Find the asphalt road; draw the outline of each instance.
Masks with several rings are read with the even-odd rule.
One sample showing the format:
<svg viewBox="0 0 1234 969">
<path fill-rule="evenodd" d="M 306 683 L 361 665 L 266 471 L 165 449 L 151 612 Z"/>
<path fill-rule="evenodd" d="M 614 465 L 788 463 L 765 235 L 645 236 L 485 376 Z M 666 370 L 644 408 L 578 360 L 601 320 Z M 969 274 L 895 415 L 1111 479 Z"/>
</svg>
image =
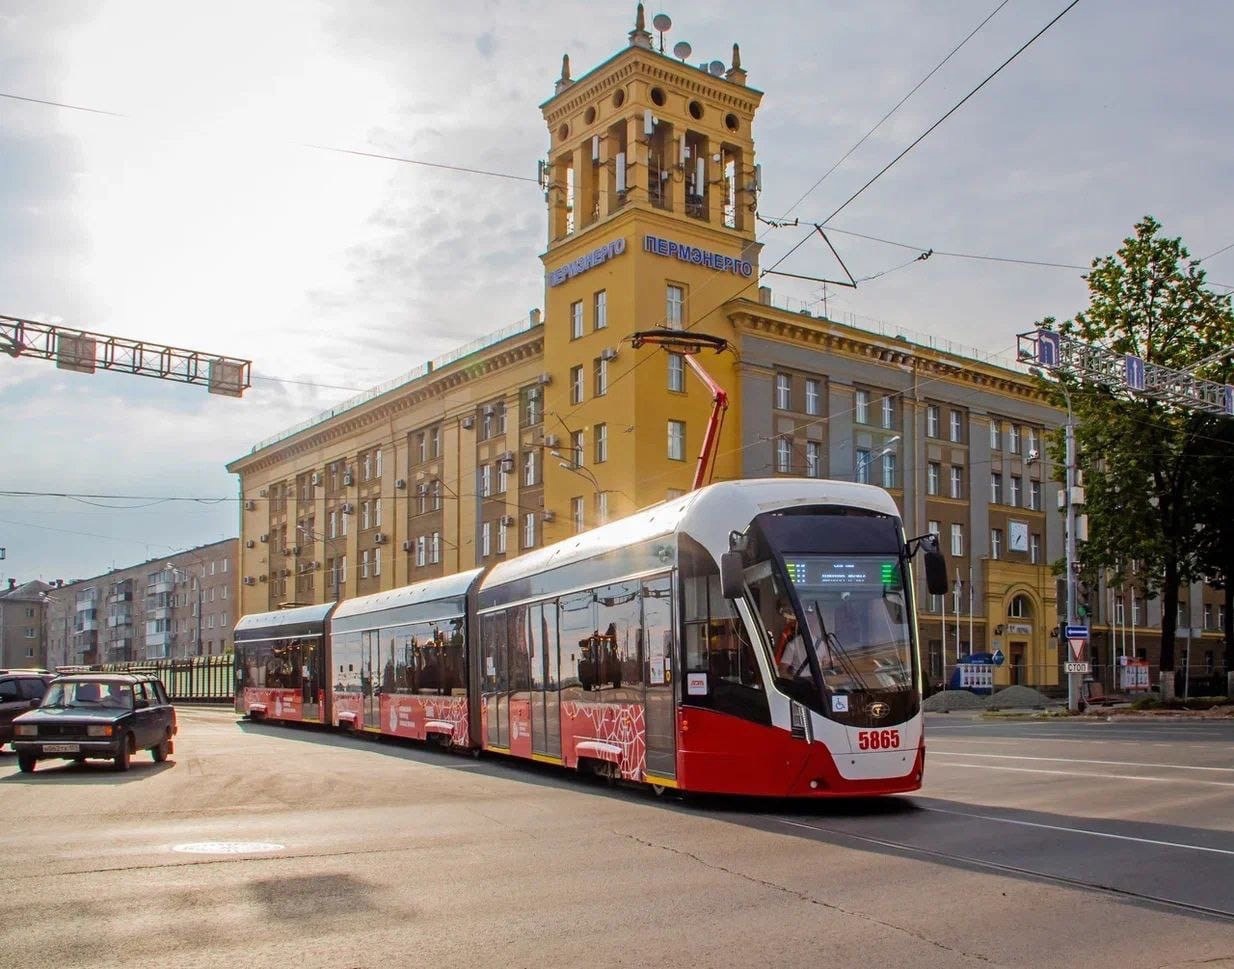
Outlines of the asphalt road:
<svg viewBox="0 0 1234 969">
<path fill-rule="evenodd" d="M 230 711 L 181 709 L 176 754 L 162 766 L 141 755 L 127 775 L 96 765 L 41 764 L 35 775 L 20 775 L 12 754 L 0 755 L 0 816 L 4 821 L 4 896 L 0 903 L 0 965 L 232 967 L 565 966 L 1083 966 L 1087 967 L 1234 966 L 1234 724 L 1201 722 L 985 722 L 952 715 L 930 718 L 927 786 L 920 796 L 854 803 L 801 804 L 664 800 L 543 768 L 301 730 L 237 723 Z"/>
</svg>

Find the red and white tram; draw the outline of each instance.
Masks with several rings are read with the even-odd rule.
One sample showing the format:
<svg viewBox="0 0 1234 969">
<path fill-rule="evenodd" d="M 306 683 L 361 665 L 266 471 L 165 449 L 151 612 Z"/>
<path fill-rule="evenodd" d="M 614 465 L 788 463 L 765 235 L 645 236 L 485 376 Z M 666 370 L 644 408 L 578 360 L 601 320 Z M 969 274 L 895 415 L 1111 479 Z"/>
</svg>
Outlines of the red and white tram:
<svg viewBox="0 0 1234 969">
<path fill-rule="evenodd" d="M 236 711 L 254 718 L 317 723 L 506 754 L 684 791 L 777 796 L 852 796 L 912 791 L 920 788 L 924 766 L 920 666 L 910 561 L 921 547 L 931 592 L 946 591 L 945 571 L 933 536 L 906 541 L 896 507 L 885 491 L 874 487 L 810 478 L 721 482 L 566 540 L 495 565 L 343 602 L 247 616 L 235 626 Z"/>
</svg>

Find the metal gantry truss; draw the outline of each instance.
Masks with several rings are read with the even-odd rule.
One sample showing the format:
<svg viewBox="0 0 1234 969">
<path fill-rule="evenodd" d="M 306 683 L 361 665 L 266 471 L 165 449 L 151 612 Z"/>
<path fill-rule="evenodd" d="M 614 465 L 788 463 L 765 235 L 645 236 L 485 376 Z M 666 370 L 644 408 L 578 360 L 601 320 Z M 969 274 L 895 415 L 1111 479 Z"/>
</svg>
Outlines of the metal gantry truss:
<svg viewBox="0 0 1234 969">
<path fill-rule="evenodd" d="M 251 361 L 142 341 L 27 320 L 0 316 L 0 350 L 13 357 L 26 356 L 56 361 L 58 368 L 91 374 L 97 370 L 112 370 L 161 379 L 206 386 L 210 393 L 238 397 L 251 386 Z"/>
<path fill-rule="evenodd" d="M 1234 386 L 1201 379 L 1191 370 L 1180 370 L 1149 362 L 1135 355 L 1120 353 L 1045 329 L 1039 329 L 1017 335 L 1017 356 L 1021 361 L 1032 363 L 1055 374 L 1069 374 L 1084 382 L 1182 408 L 1225 416 L 1234 416 Z"/>
</svg>

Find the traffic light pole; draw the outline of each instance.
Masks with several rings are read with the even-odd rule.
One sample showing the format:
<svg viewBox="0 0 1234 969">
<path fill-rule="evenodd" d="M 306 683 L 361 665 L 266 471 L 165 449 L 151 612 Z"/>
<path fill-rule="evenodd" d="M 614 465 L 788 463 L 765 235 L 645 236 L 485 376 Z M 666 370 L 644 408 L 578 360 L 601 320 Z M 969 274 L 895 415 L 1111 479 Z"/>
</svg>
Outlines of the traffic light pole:
<svg viewBox="0 0 1234 969">
<path fill-rule="evenodd" d="M 1078 623 L 1076 596 L 1077 585 L 1075 528 L 1076 524 L 1075 506 L 1073 500 L 1075 481 L 1075 432 L 1069 396 L 1063 386 L 1068 412 L 1065 434 L 1066 537 L 1065 543 L 1066 595 L 1066 625 L 1072 625 Z M 1068 711 L 1078 712 L 1081 674 L 1069 672 L 1067 676 L 1068 690 Z M 1061 639 L 1067 661 L 1072 660 L 1069 641 L 1064 635 Z"/>
</svg>

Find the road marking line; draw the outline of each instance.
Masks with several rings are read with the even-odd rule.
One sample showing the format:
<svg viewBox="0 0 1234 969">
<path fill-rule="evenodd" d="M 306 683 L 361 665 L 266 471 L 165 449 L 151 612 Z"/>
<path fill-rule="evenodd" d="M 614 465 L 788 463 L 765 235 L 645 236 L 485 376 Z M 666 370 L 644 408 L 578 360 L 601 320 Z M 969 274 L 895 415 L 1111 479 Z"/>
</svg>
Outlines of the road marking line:
<svg viewBox="0 0 1234 969">
<path fill-rule="evenodd" d="M 1157 763 L 1130 762 L 1022 755 L 1003 755 L 991 753 L 972 753 L 956 751 L 947 751 L 931 750 L 935 755 L 977 757 L 1034 761 L 1047 761 L 1080 764 L 1096 764 L 1110 766 L 1130 766 L 1150 768 L 1178 769 L 1234 773 L 1234 768 L 1229 768 Z"/>
<path fill-rule="evenodd" d="M 1052 770 L 981 764 L 952 763 L 929 760 L 933 766 L 942 766 L 1055 775 L 1079 777 L 1087 779 L 1115 779 L 1135 781 L 1181 784 L 1180 783 L 1234 788 L 1234 782 L 1211 781 L 1199 779 L 1173 777 L 1168 778 L 1145 777 L 1129 775 L 1102 774 L 1087 772 Z"/>
<path fill-rule="evenodd" d="M 1229 856 L 1234 856 L 1234 850 L 1115 834 L 1106 832 L 999 817 L 932 807 L 918 806 L 922 810 L 937 813 L 1048 830 L 1088 835 L 1104 838 L 1150 845 L 1183 849 Z"/>
</svg>

